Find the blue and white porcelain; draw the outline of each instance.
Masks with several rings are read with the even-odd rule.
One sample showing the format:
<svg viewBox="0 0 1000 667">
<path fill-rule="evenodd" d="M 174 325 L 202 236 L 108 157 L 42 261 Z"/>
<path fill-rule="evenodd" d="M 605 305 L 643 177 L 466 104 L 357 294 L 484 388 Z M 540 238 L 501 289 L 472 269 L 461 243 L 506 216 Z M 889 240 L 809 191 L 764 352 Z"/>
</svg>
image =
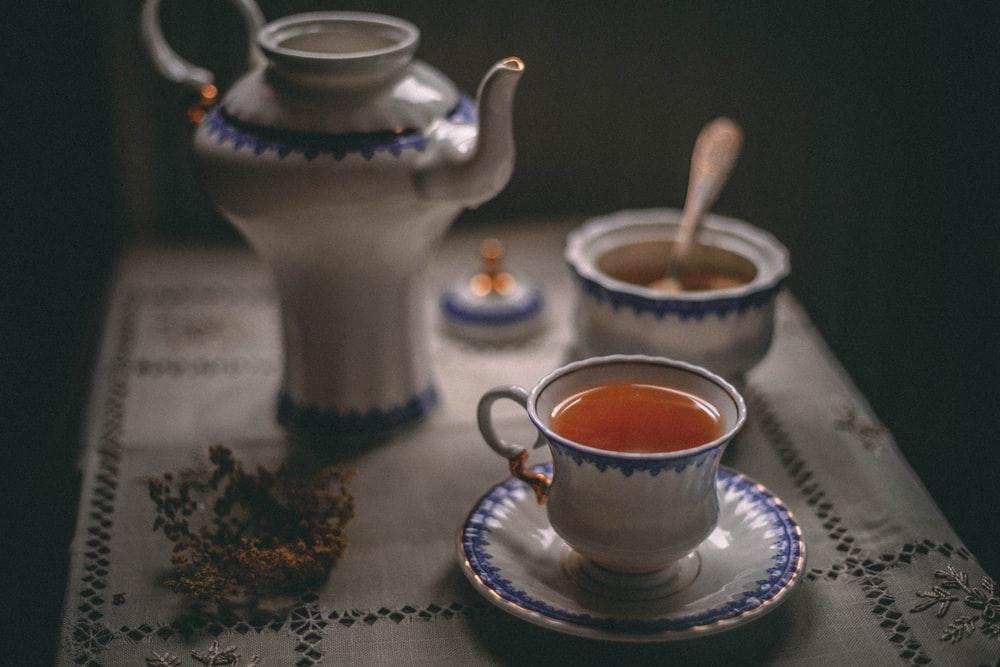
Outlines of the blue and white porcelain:
<svg viewBox="0 0 1000 667">
<path fill-rule="evenodd" d="M 721 453 L 747 420 L 744 400 L 732 385 L 713 373 L 687 363 L 656 357 L 618 355 L 573 362 L 545 376 L 531 391 L 515 385 L 497 387 L 484 394 L 478 406 L 478 423 L 485 442 L 497 453 L 508 460 L 515 475 L 521 474 L 528 450 L 499 438 L 492 425 L 491 409 L 494 402 L 507 397 L 523 406 L 539 434 L 534 446 L 549 444 L 554 467 L 551 479 L 521 475 L 535 487 L 540 503 L 545 503 L 551 528 L 588 562 L 590 573 L 638 590 L 674 585 L 690 576 L 695 563 L 685 557 L 714 530 L 719 510 L 715 481 Z M 586 389 L 611 382 L 632 382 L 669 387 L 695 396 L 714 406 L 721 420 L 721 436 L 700 446 L 675 452 L 646 453 L 607 451 L 565 439 L 550 428 L 552 410 L 564 400 Z"/>
<path fill-rule="evenodd" d="M 516 275 L 506 270 L 503 244 L 497 239 L 485 239 L 480 245 L 481 268 L 477 273 L 463 276 L 443 291 L 440 300 L 441 319 L 444 331 L 454 337 L 474 343 L 505 344 L 524 341 L 541 331 L 544 325 L 544 300 L 542 291 L 522 275 Z"/>
<path fill-rule="evenodd" d="M 529 486 L 514 477 L 494 487 L 473 506 L 460 534 L 458 551 L 461 568 L 474 587 L 492 603 L 515 616 L 545 628 L 577 636 L 616 641 L 655 642 L 700 637 L 744 625 L 773 610 L 789 596 L 805 568 L 805 549 L 800 528 L 783 503 L 763 486 L 733 470 L 720 467 L 715 484 L 720 504 L 718 524 L 693 554 L 699 569 L 686 586 L 660 597 L 633 598 L 586 585 L 586 574 L 578 571 L 572 551 L 549 523 L 547 514 L 537 504 Z M 550 463 L 533 469 L 540 474 L 552 473 Z"/>
<path fill-rule="evenodd" d="M 419 29 L 405 20 L 377 14 L 329 11 L 295 15 L 267 24 L 253 0 L 231 0 L 249 25 L 251 69 L 208 111 L 216 95 L 211 72 L 183 61 L 166 43 L 158 23 L 159 0 L 146 0 L 142 16 L 143 37 L 156 68 L 167 78 L 196 90 L 202 103 L 188 115 L 200 124 L 194 135 L 194 151 L 206 189 L 221 213 L 239 230 L 271 268 L 280 299 L 284 348 L 284 371 L 280 419 L 289 426 L 329 430 L 390 427 L 420 418 L 432 403 L 433 385 L 422 302 L 422 277 L 433 246 L 464 207 L 474 207 L 494 197 L 507 184 L 513 168 L 512 100 L 525 65 L 517 58 L 502 59 L 486 73 L 476 103 L 462 95 L 440 71 L 414 58 L 419 40 Z"/>
<path fill-rule="evenodd" d="M 446 332 L 455 337 L 472 342 L 493 343 L 498 344 L 518 342 L 531 338 L 543 328 L 544 299 L 540 289 L 522 279 L 510 293 L 479 295 L 469 290 L 467 281 L 457 282 L 443 292 L 440 300 L 441 318 Z"/>
<path fill-rule="evenodd" d="M 767 353 L 773 336 L 775 299 L 790 271 L 789 251 L 772 235 L 743 221 L 710 214 L 701 225 L 693 257 L 698 264 L 745 277 L 746 283 L 726 289 L 669 293 L 644 286 L 664 274 L 671 246 L 678 230 L 681 212 L 675 209 L 623 210 L 589 220 L 568 236 L 564 255 L 578 288 L 575 312 L 576 350 L 579 357 L 620 353 L 660 355 L 689 361 L 705 367 L 738 384 Z"/>
</svg>

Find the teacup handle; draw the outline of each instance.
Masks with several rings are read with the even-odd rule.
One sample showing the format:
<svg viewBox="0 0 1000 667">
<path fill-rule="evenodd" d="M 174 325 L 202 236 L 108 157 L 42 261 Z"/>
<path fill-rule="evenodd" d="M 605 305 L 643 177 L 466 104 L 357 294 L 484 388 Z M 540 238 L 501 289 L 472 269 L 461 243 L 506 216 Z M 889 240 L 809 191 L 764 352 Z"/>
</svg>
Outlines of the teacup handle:
<svg viewBox="0 0 1000 667">
<path fill-rule="evenodd" d="M 492 422 L 491 408 L 494 402 L 504 398 L 512 400 L 526 409 L 530 391 L 518 385 L 497 386 L 485 393 L 478 403 L 477 418 L 479 429 L 486 443 L 498 454 L 507 459 L 511 474 L 529 485 L 535 492 L 539 505 L 544 505 L 547 499 L 551 481 L 547 476 L 541 473 L 531 473 L 525 467 L 529 453 L 524 447 L 507 442 L 497 435 Z M 531 448 L 534 449 L 546 444 L 546 437 L 540 432 Z"/>
<path fill-rule="evenodd" d="M 140 17 L 140 25 L 142 40 L 157 71 L 165 78 L 172 82 L 192 88 L 198 96 L 198 101 L 188 109 L 187 115 L 190 121 L 197 124 L 204 118 L 205 112 L 216 100 L 218 92 L 214 84 L 214 75 L 208 70 L 192 64 L 181 57 L 168 45 L 160 26 L 159 12 L 161 0 L 145 0 Z M 248 40 L 248 56 L 251 67 L 263 61 L 256 43 L 256 35 L 264 25 L 264 16 L 254 0 L 230 0 L 245 21 Z"/>
</svg>

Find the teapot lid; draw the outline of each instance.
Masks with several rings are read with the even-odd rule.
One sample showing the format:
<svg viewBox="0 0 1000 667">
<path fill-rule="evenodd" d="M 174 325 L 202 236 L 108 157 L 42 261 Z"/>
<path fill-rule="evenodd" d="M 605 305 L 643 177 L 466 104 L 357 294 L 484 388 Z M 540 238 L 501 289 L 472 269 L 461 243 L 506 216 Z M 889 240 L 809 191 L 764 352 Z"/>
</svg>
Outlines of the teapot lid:
<svg viewBox="0 0 1000 667">
<path fill-rule="evenodd" d="M 227 114 L 244 123 L 269 128 L 322 133 L 366 133 L 388 131 L 423 130 L 436 120 L 446 116 L 458 107 L 460 96 L 454 84 L 438 70 L 412 58 L 419 43 L 419 31 L 411 22 L 379 14 L 329 11 L 295 15 L 270 23 L 258 33 L 257 43 L 267 62 L 241 78 L 224 96 L 222 107 Z"/>
<path fill-rule="evenodd" d="M 461 279 L 442 293 L 440 301 L 441 314 L 444 331 L 453 337 L 473 343 L 499 345 L 523 342 L 539 333 L 545 326 L 543 295 L 540 290 L 522 277 L 515 277 L 503 268 L 504 252 L 502 244 L 496 239 L 486 239 L 480 244 L 481 270 L 470 278 Z"/>
</svg>

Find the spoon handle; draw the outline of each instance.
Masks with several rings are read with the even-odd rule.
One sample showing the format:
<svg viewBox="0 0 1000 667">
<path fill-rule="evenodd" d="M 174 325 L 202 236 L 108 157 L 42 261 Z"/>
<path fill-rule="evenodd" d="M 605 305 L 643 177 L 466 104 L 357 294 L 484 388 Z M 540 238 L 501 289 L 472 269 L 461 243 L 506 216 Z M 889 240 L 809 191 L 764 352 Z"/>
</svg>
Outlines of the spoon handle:
<svg viewBox="0 0 1000 667">
<path fill-rule="evenodd" d="M 690 249 L 700 220 L 714 203 L 727 179 L 740 153 L 743 142 L 743 132 L 734 121 L 723 117 L 714 120 L 704 127 L 698 136 L 693 150 L 687 195 L 673 256 L 675 261 L 682 263 Z"/>
</svg>

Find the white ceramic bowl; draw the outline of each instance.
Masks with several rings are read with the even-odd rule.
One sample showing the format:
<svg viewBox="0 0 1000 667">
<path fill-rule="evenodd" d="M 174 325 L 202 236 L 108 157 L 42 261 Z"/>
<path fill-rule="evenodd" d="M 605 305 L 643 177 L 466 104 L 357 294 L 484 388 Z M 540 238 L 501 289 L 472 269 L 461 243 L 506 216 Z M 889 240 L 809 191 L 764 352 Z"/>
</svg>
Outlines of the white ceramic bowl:
<svg viewBox="0 0 1000 667">
<path fill-rule="evenodd" d="M 707 368 L 736 383 L 741 383 L 746 373 L 766 355 L 772 339 L 775 299 L 790 271 L 789 252 L 774 236 L 745 222 L 719 216 L 707 216 L 699 233 L 696 265 L 742 274 L 749 281 L 736 287 L 693 292 L 667 293 L 642 286 L 661 276 L 681 215 L 677 209 L 643 209 L 621 211 L 589 220 L 569 235 L 564 256 L 577 282 L 578 294 L 575 316 L 577 354 L 580 358 L 613 354 L 647 354 L 684 360 Z"/>
</svg>

